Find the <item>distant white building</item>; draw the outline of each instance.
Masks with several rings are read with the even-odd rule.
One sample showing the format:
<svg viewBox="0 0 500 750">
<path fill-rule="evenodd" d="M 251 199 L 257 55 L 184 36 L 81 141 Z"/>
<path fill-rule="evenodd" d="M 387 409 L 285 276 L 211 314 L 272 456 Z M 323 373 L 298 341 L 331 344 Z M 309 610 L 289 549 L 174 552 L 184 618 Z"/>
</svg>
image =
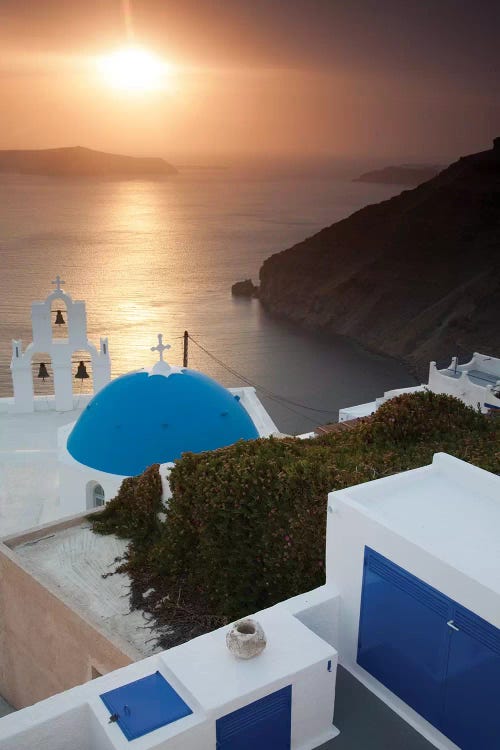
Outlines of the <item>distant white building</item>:
<svg viewBox="0 0 500 750">
<path fill-rule="evenodd" d="M 343 408 L 339 410 L 339 422 L 343 422 L 373 414 L 381 404 L 399 395 L 428 390 L 434 393 L 450 395 L 460 399 L 467 405 L 480 410 L 484 413 L 494 410 L 500 409 L 500 360 L 491 356 L 474 353 L 472 359 L 467 363 L 459 365 L 456 357 L 452 357 L 450 367 L 438 370 L 435 362 L 430 362 L 428 384 L 386 391 L 383 396 L 371 402 Z"/>
<path fill-rule="evenodd" d="M 434 361 L 430 363 L 428 388 L 435 393 L 440 393 L 455 396 L 465 403 L 486 413 L 490 410 L 500 409 L 500 359 L 475 352 L 471 360 L 464 364 L 458 364 L 457 357 L 453 357 L 448 368 L 438 370 Z"/>
</svg>

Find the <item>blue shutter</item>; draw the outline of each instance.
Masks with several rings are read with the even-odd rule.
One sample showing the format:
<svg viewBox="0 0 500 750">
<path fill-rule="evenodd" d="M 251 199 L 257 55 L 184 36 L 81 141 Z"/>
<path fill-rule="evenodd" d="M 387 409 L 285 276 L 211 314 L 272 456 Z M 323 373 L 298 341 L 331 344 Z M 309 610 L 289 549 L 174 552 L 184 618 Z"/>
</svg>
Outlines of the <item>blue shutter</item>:
<svg viewBox="0 0 500 750">
<path fill-rule="evenodd" d="M 216 721 L 216 728 L 217 746 L 218 750 L 289 750 L 291 745 L 291 702 L 292 686 L 288 686 L 229 714 Z"/>
<path fill-rule="evenodd" d="M 443 689 L 447 666 L 449 631 L 445 623 L 453 616 L 450 601 L 434 589 L 367 547 L 365 554 L 365 562 L 360 620 L 357 661 L 361 666 L 433 724 L 437 726 L 442 718 L 444 700 Z"/>
<path fill-rule="evenodd" d="M 459 629 L 452 632 L 445 692 L 445 707 L 442 731 L 464 750 L 492 750 L 500 747 L 500 631 L 489 623 L 457 604 L 452 623 Z"/>
<path fill-rule="evenodd" d="M 500 747 L 500 630 L 366 546 L 358 643 L 358 663 L 454 742 L 463 750 L 493 750 Z"/>
</svg>

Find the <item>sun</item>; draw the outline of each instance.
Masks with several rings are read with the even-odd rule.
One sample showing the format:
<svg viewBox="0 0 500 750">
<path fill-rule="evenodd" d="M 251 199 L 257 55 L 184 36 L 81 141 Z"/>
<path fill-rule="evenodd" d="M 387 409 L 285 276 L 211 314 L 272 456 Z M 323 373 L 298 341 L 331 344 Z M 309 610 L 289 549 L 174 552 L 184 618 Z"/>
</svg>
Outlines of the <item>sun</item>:
<svg viewBox="0 0 500 750">
<path fill-rule="evenodd" d="M 116 50 L 98 59 L 98 69 L 104 81 L 112 88 L 126 92 L 135 93 L 158 91 L 167 87 L 171 66 L 159 57 L 146 49 L 138 47 L 129 47 Z"/>
</svg>

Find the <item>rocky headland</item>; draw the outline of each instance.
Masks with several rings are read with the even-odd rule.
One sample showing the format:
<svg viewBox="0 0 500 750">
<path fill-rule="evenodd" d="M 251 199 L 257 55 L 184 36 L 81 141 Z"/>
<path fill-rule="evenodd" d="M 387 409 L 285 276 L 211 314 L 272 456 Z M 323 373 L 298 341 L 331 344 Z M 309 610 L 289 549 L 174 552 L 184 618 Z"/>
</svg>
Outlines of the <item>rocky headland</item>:
<svg viewBox="0 0 500 750">
<path fill-rule="evenodd" d="M 267 310 L 312 330 L 349 336 L 369 348 L 408 361 L 424 376 L 430 360 L 445 362 L 453 355 L 465 356 L 476 350 L 500 357 L 500 138 L 496 138 L 491 150 L 463 157 L 432 179 L 391 199 L 364 208 L 289 249 L 268 258 L 261 267 L 259 297 Z"/>
<path fill-rule="evenodd" d="M 246 279 L 246 280 L 237 282 L 233 284 L 231 288 L 231 292 L 233 296 L 245 297 L 249 298 L 258 296 L 258 287 L 254 285 L 251 279 Z"/>
<path fill-rule="evenodd" d="M 74 177 L 117 177 L 128 178 L 133 177 L 162 176 L 176 174 L 177 170 L 170 164 L 161 158 L 149 157 L 136 157 L 107 153 L 78 146 L 74 147 L 35 150 L 0 150 L 0 172 L 51 176 Z"/>
</svg>

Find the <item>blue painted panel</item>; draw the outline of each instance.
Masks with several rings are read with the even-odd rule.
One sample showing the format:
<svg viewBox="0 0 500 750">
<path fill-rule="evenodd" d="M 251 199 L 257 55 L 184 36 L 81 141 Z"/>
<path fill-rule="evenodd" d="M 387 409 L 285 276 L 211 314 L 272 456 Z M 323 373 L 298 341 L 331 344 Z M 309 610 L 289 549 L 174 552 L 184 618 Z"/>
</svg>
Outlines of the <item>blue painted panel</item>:
<svg viewBox="0 0 500 750">
<path fill-rule="evenodd" d="M 463 750 L 492 750 L 500 747 L 500 630 L 374 551 L 366 547 L 358 646 L 358 663 L 459 746 Z"/>
<path fill-rule="evenodd" d="M 288 686 L 229 714 L 216 721 L 217 750 L 290 750 L 291 744 L 291 703 L 292 687 Z"/>
<path fill-rule="evenodd" d="M 193 713 L 189 707 L 160 673 L 153 674 L 100 695 L 104 703 L 112 715 L 118 715 L 117 724 L 129 741 L 142 736 L 154 730 L 178 720 Z"/>
<path fill-rule="evenodd" d="M 488 623 L 462 607 L 457 606 L 454 614 L 453 625 L 459 629 L 452 632 L 446 687 L 445 707 L 442 731 L 464 750 L 489 750 L 500 747 L 500 631 Z"/>
<path fill-rule="evenodd" d="M 440 725 L 444 708 L 444 696 L 443 689 L 446 673 L 450 632 L 445 623 L 452 617 L 452 603 L 439 592 L 369 548 L 366 547 L 357 659 L 359 664 L 415 710 L 436 726 Z"/>
</svg>

